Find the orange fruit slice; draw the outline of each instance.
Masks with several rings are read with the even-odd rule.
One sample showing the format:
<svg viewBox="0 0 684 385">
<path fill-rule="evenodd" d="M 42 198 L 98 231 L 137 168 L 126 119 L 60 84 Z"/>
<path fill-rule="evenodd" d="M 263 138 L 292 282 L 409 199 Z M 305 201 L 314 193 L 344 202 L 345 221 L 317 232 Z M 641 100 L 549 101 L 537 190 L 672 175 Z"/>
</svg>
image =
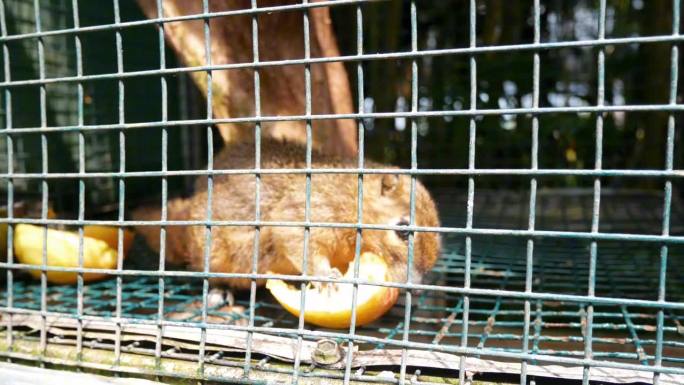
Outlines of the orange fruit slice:
<svg viewBox="0 0 684 385">
<path fill-rule="evenodd" d="M 353 284 L 336 284 L 336 289 L 320 291 L 312 287 L 306 289 L 304 320 L 309 323 L 319 326 L 330 328 L 349 328 L 351 321 L 353 288 Z M 359 284 L 357 294 L 356 325 L 361 326 L 374 321 L 386 313 L 397 301 L 399 290 L 395 288 Z M 265 286 L 287 311 L 296 316 L 300 315 L 301 291 L 298 284 L 295 288 L 281 280 L 269 279 Z M 360 257 L 359 278 L 372 282 L 384 282 L 388 280 L 387 272 L 388 268 L 384 260 L 374 253 L 363 253 Z M 344 276 L 345 279 L 353 279 L 353 261 Z"/>
<path fill-rule="evenodd" d="M 83 227 L 84 232 L 84 236 L 99 239 L 105 241 L 112 249 L 117 250 L 118 248 L 118 227 L 95 225 L 87 225 Z M 134 233 L 127 229 L 123 229 L 123 234 L 124 238 L 123 243 L 123 252 L 126 256 L 134 240 Z"/>
<path fill-rule="evenodd" d="M 109 232 L 98 228 L 95 235 L 91 230 L 91 236 L 83 236 L 83 268 L 115 269 L 117 265 L 117 249 L 109 244 L 112 240 L 110 232 L 114 234 L 114 243 L 117 239 L 117 228 L 111 228 Z M 79 237 L 78 233 L 53 229 L 47 229 L 47 265 L 58 267 L 79 267 Z M 42 265 L 44 240 L 44 227 L 18 223 L 15 227 L 14 244 L 14 253 L 21 264 Z M 74 284 L 77 280 L 77 273 L 57 271 L 47 271 L 47 278 L 49 282 L 60 284 Z M 84 281 L 92 281 L 108 277 L 109 275 L 101 273 L 84 273 Z M 40 270 L 30 270 L 29 273 L 35 278 L 40 278 L 41 274 Z M 103 235 L 105 239 L 97 239 Z"/>
</svg>

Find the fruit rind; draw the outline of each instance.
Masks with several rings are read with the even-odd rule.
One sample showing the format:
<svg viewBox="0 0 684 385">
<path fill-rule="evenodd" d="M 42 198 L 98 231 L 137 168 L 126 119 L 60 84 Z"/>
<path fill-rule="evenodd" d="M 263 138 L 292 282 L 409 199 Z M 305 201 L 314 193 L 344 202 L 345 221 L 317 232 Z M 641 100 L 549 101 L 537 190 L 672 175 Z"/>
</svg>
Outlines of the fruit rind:
<svg viewBox="0 0 684 385">
<path fill-rule="evenodd" d="M 349 327 L 351 323 L 353 284 L 337 284 L 338 290 L 332 292 L 331 297 L 312 288 L 307 289 L 304 318 L 306 322 L 319 326 L 336 329 Z M 359 285 L 357 293 L 356 320 L 356 326 L 362 326 L 374 321 L 383 315 L 396 303 L 398 296 L 398 289 L 389 287 L 373 285 Z M 299 317 L 301 300 L 301 291 L 291 287 L 282 280 L 271 279 L 267 281 L 266 286 L 280 304 L 289 312 Z M 387 280 L 387 267 L 383 259 L 373 253 L 365 253 L 361 255 L 359 274 L 360 279 L 372 282 L 382 282 Z M 353 263 L 351 263 L 344 279 L 353 279 Z"/>
</svg>

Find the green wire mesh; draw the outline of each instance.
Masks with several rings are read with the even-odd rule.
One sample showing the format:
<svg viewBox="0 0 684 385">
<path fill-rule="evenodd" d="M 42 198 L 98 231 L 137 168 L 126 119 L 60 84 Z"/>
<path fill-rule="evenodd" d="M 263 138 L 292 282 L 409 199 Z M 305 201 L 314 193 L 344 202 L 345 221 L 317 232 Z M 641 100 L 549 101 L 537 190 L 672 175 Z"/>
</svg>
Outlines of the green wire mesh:
<svg viewBox="0 0 684 385">
<path fill-rule="evenodd" d="M 594 359 L 653 366 L 657 308 L 622 305 L 596 305 L 594 311 Z M 596 296 L 648 300 L 657 300 L 659 247 L 649 244 L 632 244 L 627 249 L 623 242 L 601 241 L 596 280 Z M 566 301 L 532 300 L 530 334 L 531 353 L 563 357 L 582 358 L 586 321 L 586 304 Z M 536 240 L 533 291 L 556 294 L 585 295 L 588 278 L 588 240 Z M 523 328 L 524 300 L 503 296 L 471 296 L 468 341 L 468 346 L 520 353 Z M 526 240 L 480 236 L 474 238 L 471 271 L 471 287 L 518 292 L 525 291 Z M 416 299 L 411 318 L 410 341 L 440 345 L 457 345 L 462 335 L 463 295 L 425 290 Z M 616 193 L 608 194 L 605 225 L 617 231 L 655 229 L 661 221 L 644 208 L 643 201 L 659 201 L 662 197 L 654 193 Z M 152 276 L 123 277 L 122 314 L 123 318 L 156 320 L 159 300 L 158 279 Z M 165 317 L 179 321 L 197 322 L 202 309 L 196 306 L 202 292 L 202 281 L 198 279 L 165 278 Z M 541 192 L 539 218 L 541 228 L 548 221 L 572 228 L 586 225 L 590 211 L 582 208 L 590 204 L 591 191 L 577 191 L 572 199 L 576 204 L 558 205 L 554 201 L 562 198 L 563 191 Z M 525 198 L 515 194 L 488 193 L 483 191 L 476 202 L 483 227 L 506 224 L 513 227 L 525 219 Z M 425 283 L 462 288 L 465 262 L 463 237 L 451 235 L 446 237 L 443 255 Z M 684 367 L 684 310 L 675 309 L 665 312 L 663 351 L 663 366 Z M 116 304 L 116 280 L 111 280 L 86 285 L 84 289 L 84 316 L 114 317 Z M 297 329 L 297 318 L 284 311 L 263 288 L 258 294 L 255 310 L 255 326 Z M 401 301 L 388 314 L 372 324 L 357 329 L 357 334 L 397 341 L 402 337 L 404 307 Z M 76 315 L 77 291 L 75 286 L 49 285 L 47 311 Z M 41 287 L 33 281 L 19 281 L 14 288 L 14 307 L 40 310 Z M 684 270 L 680 264 L 672 264 L 667 276 L 669 300 L 675 302 L 684 301 Z M 155 255 L 137 243 L 129 258 L 131 264 L 127 268 L 154 268 Z M 217 307 L 208 309 L 208 316 L 221 317 L 223 323 L 244 325 L 248 314 L 244 312 L 228 312 Z M 459 195 L 447 190 L 437 193 L 443 208 L 461 203 L 448 198 Z M 237 305 L 249 307 L 249 292 L 236 292 Z M 684 247 L 678 245 L 669 248 L 673 260 L 684 257 Z M 447 224 L 458 222 L 457 210 L 444 210 Z M 673 229 L 682 229 L 684 217 L 680 211 L 673 218 Z M 371 344 L 362 344 L 361 349 L 384 348 L 385 343 Z M 315 326 L 307 325 L 308 329 L 316 330 Z"/>
<path fill-rule="evenodd" d="M 520 363 L 520 383 L 527 383 L 526 366 L 543 356 L 547 363 L 569 358 L 585 369 L 583 383 L 589 384 L 591 368 L 629 363 L 657 378 L 660 372 L 684 374 L 684 277 L 681 266 L 684 229 L 681 195 L 680 146 L 675 147 L 676 116 L 683 110 L 678 98 L 679 0 L 672 1 L 672 22 L 664 30 L 640 31 L 634 36 L 607 36 L 606 0 L 586 5 L 595 28 L 587 39 L 542 39 L 541 2 L 531 5 L 529 40 L 480 45 L 482 3 L 471 0 L 460 14 L 460 22 L 449 19 L 446 34 L 468 39 L 445 46 L 432 45 L 427 20 L 453 16 L 442 2 L 392 1 L 390 23 L 407 27 L 385 44 L 377 29 L 369 32 L 370 48 L 363 52 L 363 8 L 376 20 L 384 18 L 383 9 L 371 7 L 368 1 L 343 0 L 333 3 L 356 17 L 358 51 L 340 57 L 356 77 L 360 97 L 371 83 L 369 99 L 394 102 L 391 92 L 376 96 L 377 88 L 388 89 L 385 73 L 409 86 L 389 113 L 359 97 L 358 113 L 344 117 L 365 124 L 368 153 L 386 160 L 400 160 L 426 175 L 434 188 L 443 218 L 444 254 L 428 279 L 430 290 L 413 290 L 379 322 L 352 330 L 346 341 L 367 350 L 403 347 L 452 351 Z M 198 107 L 183 83 L 191 70 L 178 66 L 169 48 L 161 57 L 157 22 L 145 21 L 133 1 L 1 1 L 7 31 L 2 36 L 4 70 L 0 162 L 8 166 L 0 187 L 9 201 L 41 193 L 64 212 L 86 214 L 87 219 L 119 211 L 118 225 L 124 224 L 124 204 L 146 199 L 163 179 L 170 193 L 179 190 L 188 176 L 173 173 L 184 168 L 202 174 L 200 157 L 214 151 L 210 126 L 217 122 Z M 137 243 L 124 268 L 150 271 L 81 286 L 42 285 L 21 275 L 22 270 L 5 263 L 7 290 L 0 293 L 0 304 L 9 312 L 56 313 L 77 319 L 99 317 L 121 328 L 121 323 L 158 322 L 159 305 L 163 299 L 163 319 L 197 326 L 204 315 L 200 305 L 208 288 L 206 277 L 157 279 L 158 256 Z M 282 311 L 265 290 L 259 290 L 253 303 L 248 293 L 239 293 L 237 305 L 255 312 L 212 308 L 206 314 L 228 326 L 278 328 L 285 335 L 311 340 L 323 333 L 310 325 L 299 331 L 297 319 Z M 671 67 L 643 88 L 668 96 L 664 99 L 644 97 L 618 102 L 605 97 L 611 75 L 626 70 L 606 63 L 607 51 L 625 49 L 616 60 L 652 70 L 651 62 L 670 63 Z M 511 83 L 531 86 L 527 105 L 518 105 L 517 96 L 492 90 L 497 73 L 513 73 Z M 580 50 L 573 58 L 582 64 L 568 75 L 553 70 L 565 63 L 567 50 Z M 659 45 L 666 47 L 645 63 L 629 49 Z M 659 149 L 642 164 L 621 152 L 627 146 L 638 155 L 647 150 Z M 582 84 L 594 83 L 582 91 L 571 91 L 573 75 L 590 73 Z M 95 339 L 88 344 L 120 353 L 121 341 L 108 342 Z M 250 345 L 245 353 L 232 361 L 250 375 Z M 46 343 L 45 329 L 21 335 Z M 230 63 L 200 70 L 231 70 L 245 63 Z M 315 60 L 292 59 L 286 64 L 311 67 Z M 145 354 L 161 356 L 153 347 L 137 342 Z M 102 172 L 102 177 L 77 175 L 81 161 L 87 173 Z M 553 94 L 569 103 L 555 104 L 542 98 Z M 406 381 L 407 363 L 401 362 L 399 383 Z M 163 158 L 161 153 L 181 147 L 185 150 Z M 74 3 L 83 24 L 79 25 L 71 13 Z M 465 361 L 461 356 L 460 381 L 465 380 Z M 208 33 L 210 13 L 193 19 L 203 19 Z M 351 367 L 347 366 L 342 378 L 349 384 Z M 260 119 L 245 117 L 260 131 Z M 427 88 L 436 90 L 433 98 L 423 98 Z M 191 357 L 203 368 L 205 355 Z M 83 197 L 86 209 L 78 208 L 76 196 Z M 79 75 L 74 71 L 80 61 L 86 69 Z M 292 6 L 300 10 L 312 6 L 306 2 Z M 178 95 L 178 108 L 173 108 L 171 95 Z M 296 361 L 293 379 L 303 370 Z M 40 353 L 29 359 L 46 363 Z M 437 135 L 422 141 L 433 127 Z M 313 121 L 322 117 L 302 116 L 300 120 Z M 627 1 L 608 9 L 623 10 Z M 74 41 L 84 44 L 78 55 Z M 265 117 L 266 122 L 289 117 Z M 3 217 L 3 225 L 17 220 Z M 447 64 L 431 67 L 433 60 Z M 162 118 L 162 105 L 170 112 Z"/>
</svg>

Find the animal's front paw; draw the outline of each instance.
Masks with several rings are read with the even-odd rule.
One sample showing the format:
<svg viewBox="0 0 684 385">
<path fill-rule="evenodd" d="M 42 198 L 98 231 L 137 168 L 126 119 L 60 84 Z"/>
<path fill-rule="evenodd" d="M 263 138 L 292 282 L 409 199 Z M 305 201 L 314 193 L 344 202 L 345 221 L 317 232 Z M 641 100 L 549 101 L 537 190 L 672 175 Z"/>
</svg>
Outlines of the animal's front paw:
<svg viewBox="0 0 684 385">
<path fill-rule="evenodd" d="M 235 301 L 234 296 L 231 291 L 227 289 L 217 288 L 213 288 L 208 292 L 207 301 L 207 307 L 210 308 L 221 307 L 219 306 L 227 305 L 233 308 Z"/>
</svg>

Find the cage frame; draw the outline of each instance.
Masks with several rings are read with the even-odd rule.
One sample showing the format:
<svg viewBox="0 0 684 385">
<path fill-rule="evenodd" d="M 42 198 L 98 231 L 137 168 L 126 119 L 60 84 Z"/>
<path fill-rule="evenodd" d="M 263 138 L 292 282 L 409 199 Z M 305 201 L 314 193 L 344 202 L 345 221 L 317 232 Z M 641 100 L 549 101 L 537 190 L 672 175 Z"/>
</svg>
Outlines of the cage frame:
<svg viewBox="0 0 684 385">
<path fill-rule="evenodd" d="M 77 0 L 72 0 L 74 28 L 42 32 L 39 0 L 34 0 L 36 32 L 8 36 L 4 0 L 0 0 L 0 42 L 3 48 L 4 79 L 0 84 L 5 100 L 5 129 L 0 131 L 7 141 L 7 169 L 0 176 L 7 181 L 7 217 L 0 220 L 8 225 L 8 261 L 0 264 L 7 272 L 7 305 L 0 307 L 0 313 L 9 314 L 7 345 L 13 345 L 12 314 L 41 316 L 40 355 L 33 358 L 44 364 L 53 360 L 45 356 L 49 316 L 72 318 L 77 322 L 77 358 L 71 365 L 89 367 L 83 360 L 83 322 L 102 320 L 84 313 L 84 273 L 101 272 L 116 277 L 116 313 L 112 321 L 115 326 L 114 371 L 125 371 L 119 364 L 122 355 L 121 334 L 126 325 L 155 325 L 158 331 L 154 358 L 160 363 L 164 326 L 200 327 L 201 332 L 199 362 L 200 373 L 204 373 L 207 330 L 230 330 L 248 333 L 243 369 L 245 383 L 252 368 L 252 340 L 254 333 L 275 333 L 295 337 L 300 349 L 304 336 L 345 339 L 352 350 L 355 342 L 380 343 L 402 349 L 398 383 L 415 382 L 407 378 L 407 350 L 413 348 L 460 354 L 459 381 L 465 383 L 468 357 L 483 355 L 520 361 L 520 384 L 526 384 L 530 362 L 576 365 L 583 368 L 582 384 L 590 384 L 592 368 L 626 369 L 651 373 L 656 384 L 662 374 L 684 375 L 684 369 L 662 366 L 663 332 L 666 310 L 684 310 L 684 303 L 666 300 L 666 281 L 669 246 L 684 244 L 684 236 L 670 235 L 673 181 L 684 179 L 684 171 L 674 169 L 675 115 L 684 109 L 677 101 L 678 75 L 680 0 L 673 0 L 672 33 L 658 36 L 611 38 L 605 36 L 606 0 L 599 0 L 598 39 L 583 41 L 541 42 L 540 0 L 533 0 L 534 43 L 478 47 L 476 28 L 476 0 L 469 0 L 469 47 L 419 51 L 416 0 L 410 0 L 411 51 L 367 54 L 363 50 L 363 5 L 374 0 L 337 0 L 258 8 L 256 0 L 251 0 L 250 8 L 210 13 L 208 0 L 202 0 L 203 14 L 164 18 L 161 0 L 157 0 L 158 18 L 138 21 L 120 21 L 119 0 L 113 0 L 115 19 L 113 24 L 81 27 Z M 255 246 L 259 243 L 260 229 L 265 226 L 302 227 L 305 235 L 304 265 L 306 261 L 310 228 L 323 227 L 356 229 L 354 279 L 334 281 L 355 286 L 352 304 L 356 304 L 359 284 L 404 288 L 406 304 L 401 342 L 357 335 L 354 316 L 348 332 L 318 332 L 305 329 L 303 314 L 299 317 L 297 330 L 255 326 L 256 279 L 275 278 L 298 282 L 303 289 L 308 281 L 334 282 L 326 277 L 257 274 L 258 247 L 254 248 L 251 274 L 210 272 L 208 265 L 212 226 L 245 226 L 255 228 Z M 359 279 L 359 257 L 362 230 L 400 230 L 409 230 L 409 265 L 413 261 L 414 232 L 433 232 L 465 236 L 465 286 L 456 287 L 411 283 L 410 273 L 406 283 L 376 283 Z M 605 106 L 605 46 L 634 44 L 671 43 L 669 103 L 665 104 Z M 167 77 L 183 73 L 205 72 L 210 85 L 213 71 L 253 69 L 255 116 L 236 118 L 213 118 L 211 85 L 208 89 L 205 119 L 168 120 Z M 664 169 L 642 170 L 606 169 L 602 167 L 603 114 L 620 111 L 665 111 L 668 115 Z M 597 360 L 592 357 L 592 336 L 595 305 L 637 306 L 657 309 L 656 350 L 654 365 L 639 365 Z M 658 297 L 657 301 L 595 296 L 598 241 L 643 242 L 660 246 Z M 657 235 L 599 232 L 602 177 L 658 178 L 663 184 L 662 232 Z M 573 47 L 597 47 L 598 92 L 596 105 L 577 107 L 539 107 L 540 51 Z M 486 52 L 528 51 L 533 57 L 533 107 L 527 108 L 477 109 L 477 57 Z M 596 115 L 594 169 L 539 169 L 539 115 L 588 113 Z M 538 230 L 535 226 L 538 177 L 572 175 L 593 180 L 593 210 L 591 232 Z M 558 300 L 587 305 L 587 333 L 583 359 L 529 353 L 532 304 L 534 300 Z M 586 295 L 557 294 L 533 291 L 535 242 L 546 238 L 590 241 L 588 290 Z M 482 169 L 475 166 L 477 116 L 523 115 L 532 117 L 532 149 L 529 169 Z M 517 175 L 530 177 L 528 225 L 526 230 L 485 229 L 473 227 L 476 175 Z M 527 241 L 525 287 L 524 292 L 471 288 L 472 237 L 482 235 L 515 237 Z M 469 346 L 467 334 L 470 297 L 475 296 L 524 300 L 524 324 L 521 353 L 508 353 Z M 462 110 L 418 111 L 418 58 L 443 55 L 468 56 L 470 68 L 470 107 Z M 460 346 L 440 346 L 410 341 L 411 305 L 415 289 L 463 296 L 463 332 Z M 423 227 L 415 225 L 415 179 L 422 175 L 456 175 L 468 177 L 467 218 L 465 227 Z M 462 169 L 419 169 L 417 151 L 417 118 L 457 116 L 469 118 L 468 168 Z M 79 268 L 47 267 L 47 250 L 44 246 L 42 266 L 15 263 L 13 256 L 13 227 L 19 223 L 79 226 Z M 363 105 L 364 71 L 361 64 L 368 60 L 411 59 L 411 95 L 410 112 L 366 112 Z M 363 176 L 371 174 L 399 174 L 411 176 L 410 226 L 365 225 L 362 218 Z M 311 65 L 330 62 L 356 62 L 358 91 L 356 114 L 311 114 Z M 405 170 L 364 168 L 364 119 L 387 119 L 408 118 L 411 129 L 411 167 Z M 311 58 L 308 11 L 318 7 L 356 6 L 356 55 Z M 357 223 L 318 223 L 310 220 L 311 175 L 327 173 L 358 175 Z M 260 68 L 298 64 L 305 67 L 306 112 L 299 116 L 262 116 L 260 105 Z M 358 167 L 346 169 L 314 169 L 311 165 L 313 121 L 331 119 L 354 119 L 358 126 Z M 307 142 L 306 169 L 262 169 L 260 165 L 261 124 L 280 121 L 305 121 Z M 303 12 L 305 58 L 267 61 L 259 59 L 258 15 L 269 12 Z M 262 221 L 259 208 L 260 176 L 285 173 L 306 175 L 305 221 Z M 230 174 L 254 175 L 256 182 L 256 211 L 254 221 L 212 220 L 212 183 L 214 176 Z M 255 125 L 255 168 L 239 170 L 214 170 L 213 163 L 212 125 L 222 123 L 250 123 Z M 251 279 L 248 326 L 218 325 L 207 322 L 209 278 L 246 278 Z M 235 15 L 251 16 L 253 60 L 249 63 L 215 64 L 211 62 L 210 19 Z M 203 20 L 206 64 L 193 67 L 167 68 L 165 60 L 164 24 L 192 20 Z M 191 226 L 205 226 L 204 272 L 167 271 L 164 263 L 166 226 Z M 208 194 L 206 221 L 171 221 L 167 219 L 168 178 L 175 176 L 207 176 Z M 206 127 L 208 154 L 206 170 L 173 171 L 168 169 L 168 128 L 181 125 Z M 203 279 L 201 323 L 164 320 L 164 277 L 191 277 Z M 159 76 L 162 93 L 162 118 L 158 122 L 127 123 L 125 117 L 125 78 Z M 123 269 L 123 228 L 129 226 L 160 226 L 161 247 L 157 271 Z M 121 30 L 142 25 L 156 26 L 159 38 L 160 61 L 158 70 L 124 71 Z M 122 317 L 122 277 L 144 275 L 158 279 L 159 298 L 157 319 L 151 322 Z M 124 220 L 126 179 L 158 176 L 162 184 L 161 221 Z M 95 224 L 119 227 L 117 269 L 91 269 L 83 267 L 83 226 Z M 162 167 L 160 171 L 126 171 L 126 134 L 128 130 L 160 127 L 162 131 Z M 84 82 L 107 79 L 117 81 L 119 122 L 114 124 L 85 124 L 83 112 Z M 84 76 L 80 34 L 97 31 L 114 31 L 116 38 L 117 73 Z M 103 130 L 119 132 L 119 171 L 108 172 L 85 172 L 85 133 Z M 85 179 L 108 177 L 118 181 L 118 220 L 85 220 Z M 78 88 L 78 125 L 48 127 L 46 115 L 46 86 L 55 83 L 76 83 Z M 46 78 L 43 38 L 58 35 L 73 36 L 76 49 L 77 76 Z M 78 272 L 76 316 L 47 311 L 47 271 Z M 49 173 L 47 133 L 77 132 L 79 141 L 79 172 Z M 75 179 L 79 182 L 77 220 L 48 219 L 49 179 Z M 40 87 L 41 126 L 16 128 L 12 126 L 12 92 L 15 87 Z M 38 51 L 39 79 L 11 81 L 9 42 L 35 39 Z M 14 271 L 36 270 L 41 272 L 41 310 L 37 311 L 13 307 Z M 41 219 L 13 218 L 15 179 L 41 180 Z M 13 138 L 30 132 L 41 135 L 41 173 L 15 173 Z M 352 353 L 345 357 L 343 383 L 369 379 L 352 373 Z M 297 354 L 291 381 L 298 383 L 302 363 Z M 2 351 L 0 357 L 27 359 L 10 351 Z M 200 380 L 227 380 L 208 377 L 200 374 Z M 173 375 L 151 371 L 144 374 Z M 302 290 L 301 305 L 307 300 Z"/>
</svg>

